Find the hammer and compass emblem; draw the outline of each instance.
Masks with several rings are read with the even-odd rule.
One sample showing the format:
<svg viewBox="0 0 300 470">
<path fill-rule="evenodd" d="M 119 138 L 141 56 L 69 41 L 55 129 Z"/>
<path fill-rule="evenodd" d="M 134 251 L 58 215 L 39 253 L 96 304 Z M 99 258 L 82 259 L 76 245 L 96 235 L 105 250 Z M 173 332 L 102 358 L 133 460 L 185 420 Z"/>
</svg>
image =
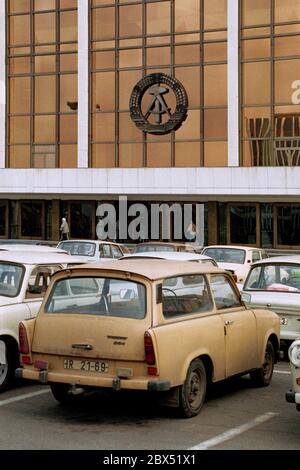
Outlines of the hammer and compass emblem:
<svg viewBox="0 0 300 470">
<path fill-rule="evenodd" d="M 188 102 L 188 98 L 185 90 L 182 84 L 176 78 L 160 73 L 154 73 L 145 77 L 137 83 L 132 92 L 130 99 L 130 114 L 133 121 L 139 129 L 148 133 L 160 135 L 168 133 L 179 128 L 187 116 Z M 171 109 L 168 105 L 166 96 L 170 91 L 174 93 L 176 101 L 176 107 L 173 113 Z M 142 111 L 142 100 L 147 92 L 152 97 L 144 115 Z M 163 123 L 163 118 L 166 114 L 169 118 L 167 122 Z M 153 117 L 152 122 L 148 121 L 151 116 Z"/>
<path fill-rule="evenodd" d="M 168 89 L 160 86 L 157 84 L 152 86 L 149 90 L 149 94 L 153 96 L 152 100 L 149 106 L 145 115 L 145 119 L 149 120 L 148 119 L 151 113 L 155 116 L 155 124 L 162 124 L 162 115 L 167 114 L 171 117 L 170 109 L 166 103 L 163 95 L 168 93 L 169 91 Z"/>
</svg>

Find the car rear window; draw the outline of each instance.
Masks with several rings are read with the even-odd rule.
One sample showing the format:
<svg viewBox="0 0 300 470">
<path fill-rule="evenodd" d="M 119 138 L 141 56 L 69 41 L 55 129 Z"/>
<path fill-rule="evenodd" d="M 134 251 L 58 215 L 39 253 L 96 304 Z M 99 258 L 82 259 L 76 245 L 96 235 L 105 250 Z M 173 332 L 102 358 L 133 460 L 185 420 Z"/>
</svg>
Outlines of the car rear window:
<svg viewBox="0 0 300 470">
<path fill-rule="evenodd" d="M 69 252 L 70 254 L 75 255 L 90 256 L 94 256 L 95 254 L 96 247 L 95 243 L 87 242 L 75 242 L 66 241 L 68 242 L 63 242 L 59 243 L 58 247 Z"/>
<path fill-rule="evenodd" d="M 245 250 L 240 249 L 224 248 L 208 248 L 203 250 L 202 254 L 204 254 L 214 259 L 218 262 L 222 262 L 238 264 L 244 264 L 245 260 L 245 254 L 246 256 Z"/>
<path fill-rule="evenodd" d="M 108 316 L 141 319 L 145 317 L 146 313 L 146 289 L 143 284 L 122 279 L 84 276 L 58 280 L 54 285 L 47 300 L 44 311 L 49 314 L 53 313 Z"/>
</svg>

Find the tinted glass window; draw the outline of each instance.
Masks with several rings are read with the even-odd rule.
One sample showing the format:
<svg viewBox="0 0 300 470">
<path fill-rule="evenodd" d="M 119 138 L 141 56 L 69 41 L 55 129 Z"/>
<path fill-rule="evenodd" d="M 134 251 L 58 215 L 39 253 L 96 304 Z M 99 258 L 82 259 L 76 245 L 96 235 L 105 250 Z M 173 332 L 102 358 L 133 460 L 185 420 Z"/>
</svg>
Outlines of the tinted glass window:
<svg viewBox="0 0 300 470">
<path fill-rule="evenodd" d="M 26 237 L 38 238 L 42 237 L 42 232 L 43 210 L 43 204 L 30 201 L 30 203 L 25 202 L 21 203 L 21 236 Z"/>
<path fill-rule="evenodd" d="M 140 319 L 144 318 L 146 313 L 146 288 L 142 284 L 121 279 L 93 277 L 86 276 L 84 277 L 61 279 L 55 283 L 45 306 L 45 313 L 54 313 L 122 317 Z"/>
</svg>

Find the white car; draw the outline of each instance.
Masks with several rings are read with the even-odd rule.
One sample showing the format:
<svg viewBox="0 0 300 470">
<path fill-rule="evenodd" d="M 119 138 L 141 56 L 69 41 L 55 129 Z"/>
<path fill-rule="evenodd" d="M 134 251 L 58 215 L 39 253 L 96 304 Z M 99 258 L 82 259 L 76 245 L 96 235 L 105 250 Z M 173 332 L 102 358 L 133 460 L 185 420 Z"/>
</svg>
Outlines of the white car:
<svg viewBox="0 0 300 470">
<path fill-rule="evenodd" d="M 72 255 L 81 256 L 83 261 L 85 259 L 86 262 L 105 261 L 112 259 L 117 259 L 123 256 L 124 252 L 123 248 L 119 244 L 111 242 L 98 240 L 64 240 L 59 242 L 58 246 L 56 247 L 65 250 Z"/>
<path fill-rule="evenodd" d="M 56 253 L 50 253 L 34 251 L 18 251 L 6 251 L 0 252 L 0 392 L 3 392 L 11 383 L 14 376 L 14 371 L 19 362 L 18 345 L 18 327 L 21 320 L 33 318 L 36 316 L 41 304 L 52 274 L 58 270 L 78 264 L 82 264 L 82 260 L 72 257 L 68 254 Z"/>
<path fill-rule="evenodd" d="M 231 272 L 236 275 L 238 285 L 242 285 L 246 278 L 252 263 L 268 257 L 268 256 L 265 250 L 259 248 L 240 246 L 218 245 L 212 245 L 203 249 L 202 253 L 213 258 L 217 261 L 219 267 Z"/>
<path fill-rule="evenodd" d="M 252 265 L 242 290 L 242 300 L 246 303 L 249 308 L 264 308 L 269 309 L 278 314 L 281 320 L 281 345 L 285 350 L 293 341 L 299 337 L 300 333 L 300 255 L 293 255 L 291 256 L 283 256 L 273 257 L 257 262 Z"/>
<path fill-rule="evenodd" d="M 141 259 L 149 258 L 154 259 L 162 259 L 178 261 L 190 261 L 194 262 L 210 264 L 211 265 L 218 266 L 217 262 L 212 258 L 208 256 L 190 252 L 177 252 L 159 251 L 153 252 L 136 253 L 125 255 L 120 259 L 126 259 L 130 258 Z"/>
<path fill-rule="evenodd" d="M 17 244 L 9 244 L 1 243 L 0 246 L 0 252 L 3 251 L 25 251 L 23 252 L 31 251 L 43 253 L 59 253 L 68 254 L 68 252 L 67 251 L 60 248 L 44 245 L 22 244 L 21 243 Z"/>
<path fill-rule="evenodd" d="M 296 404 L 296 410 L 300 412 L 300 337 L 292 343 L 289 349 L 288 353 L 290 362 L 290 366 L 292 378 L 292 389 L 286 393 L 286 400 L 288 403 L 292 403 Z"/>
</svg>

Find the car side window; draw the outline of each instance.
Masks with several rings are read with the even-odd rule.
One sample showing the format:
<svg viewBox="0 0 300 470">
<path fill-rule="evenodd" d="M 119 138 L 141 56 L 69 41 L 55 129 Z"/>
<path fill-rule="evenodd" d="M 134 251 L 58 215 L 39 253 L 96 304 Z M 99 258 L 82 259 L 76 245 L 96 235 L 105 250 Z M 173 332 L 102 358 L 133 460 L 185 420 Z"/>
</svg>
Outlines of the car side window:
<svg viewBox="0 0 300 470">
<path fill-rule="evenodd" d="M 260 259 L 260 255 L 259 251 L 253 251 L 252 254 L 252 262 L 255 262 L 260 260 L 261 258 Z"/>
<path fill-rule="evenodd" d="M 242 305 L 239 297 L 233 287 L 230 281 L 226 276 L 220 275 L 212 275 L 211 278 L 211 287 L 213 296 L 216 306 L 217 310 L 228 308 L 240 307 Z"/>
<path fill-rule="evenodd" d="M 114 245 L 111 245 L 112 256 L 115 258 L 119 258 L 122 257 L 122 253 L 118 246 Z"/>
<path fill-rule="evenodd" d="M 26 293 L 26 298 L 43 297 L 46 291 L 51 279 L 52 274 L 57 271 L 61 269 L 61 266 L 57 265 L 53 265 L 51 266 L 36 266 L 32 271 L 29 281 L 28 287 Z"/>
<path fill-rule="evenodd" d="M 106 258 L 110 258 L 112 257 L 110 247 L 111 246 L 107 244 L 104 244 L 100 245 L 100 250 L 99 248 L 100 253 L 100 257 Z"/>
<path fill-rule="evenodd" d="M 203 275 L 192 275 L 188 276 L 180 276 L 166 279 L 163 283 L 162 290 L 162 300 L 163 314 L 165 318 L 171 318 L 180 316 L 184 316 L 192 314 L 201 313 L 212 310 L 213 304 L 209 292 L 206 281 Z"/>
</svg>

